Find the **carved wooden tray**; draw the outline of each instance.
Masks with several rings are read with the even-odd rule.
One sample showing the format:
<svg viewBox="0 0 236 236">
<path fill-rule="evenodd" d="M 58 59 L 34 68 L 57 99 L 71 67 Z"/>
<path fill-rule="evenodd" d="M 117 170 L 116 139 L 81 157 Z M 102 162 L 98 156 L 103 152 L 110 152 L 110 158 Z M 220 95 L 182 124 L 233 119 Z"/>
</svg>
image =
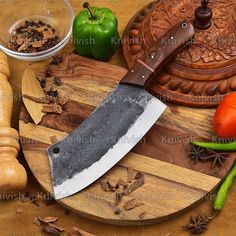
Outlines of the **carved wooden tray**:
<svg viewBox="0 0 236 236">
<path fill-rule="evenodd" d="M 235 32 L 236 28 L 236 0 L 226 0 L 216 1 L 210 0 L 209 5 L 213 12 L 212 26 L 207 30 L 196 30 L 196 35 L 194 41 L 185 50 L 178 54 L 170 65 L 158 75 L 156 80 L 151 87 L 153 92 L 165 98 L 166 100 L 189 106 L 200 107 L 214 107 L 220 102 L 225 94 L 236 91 L 236 40 L 236 36 Z M 135 60 L 139 57 L 148 52 L 148 50 L 163 34 L 177 23 L 185 19 L 193 21 L 195 9 L 200 5 L 200 1 L 184 0 L 176 0 L 160 1 L 158 0 L 151 3 L 139 11 L 130 21 L 125 31 L 123 39 L 123 50 L 124 56 L 129 68 L 133 65 Z"/>
</svg>

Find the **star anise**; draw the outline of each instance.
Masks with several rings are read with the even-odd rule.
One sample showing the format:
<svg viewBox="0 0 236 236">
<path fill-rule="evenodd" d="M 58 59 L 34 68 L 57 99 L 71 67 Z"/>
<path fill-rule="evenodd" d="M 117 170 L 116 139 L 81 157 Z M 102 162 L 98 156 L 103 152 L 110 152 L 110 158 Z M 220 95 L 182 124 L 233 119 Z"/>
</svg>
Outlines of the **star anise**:
<svg viewBox="0 0 236 236">
<path fill-rule="evenodd" d="M 198 160 L 203 160 L 205 157 L 206 149 L 200 147 L 194 146 L 193 146 L 191 151 L 188 152 L 190 153 L 188 153 L 195 162 L 196 163 L 200 161 Z"/>
<path fill-rule="evenodd" d="M 49 89 L 51 90 L 47 92 L 47 95 L 54 97 L 57 97 L 58 95 L 58 91 L 57 90 Z"/>
<path fill-rule="evenodd" d="M 228 158 L 228 153 L 214 152 L 216 151 L 212 150 L 209 149 L 207 150 L 210 155 L 207 156 L 203 159 L 206 160 L 213 160 L 212 167 L 213 168 L 217 167 L 215 166 L 217 165 L 221 167 L 223 166 L 223 162 Z"/>
<path fill-rule="evenodd" d="M 199 214 L 195 217 L 191 217 L 191 222 L 185 226 L 183 227 L 189 230 L 193 234 L 200 234 L 206 231 L 207 229 L 207 224 L 209 223 L 209 219 L 204 215 L 203 214 Z"/>
</svg>

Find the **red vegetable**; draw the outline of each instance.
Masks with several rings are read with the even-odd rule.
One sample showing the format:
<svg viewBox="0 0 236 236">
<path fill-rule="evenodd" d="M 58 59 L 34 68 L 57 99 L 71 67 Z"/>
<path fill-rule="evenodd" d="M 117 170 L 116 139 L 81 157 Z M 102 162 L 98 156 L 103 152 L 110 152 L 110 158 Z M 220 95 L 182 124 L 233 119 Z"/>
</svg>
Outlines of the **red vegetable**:
<svg viewBox="0 0 236 236">
<path fill-rule="evenodd" d="M 216 133 L 219 137 L 230 138 L 235 138 L 236 136 L 236 93 L 232 93 L 230 94 L 225 96 L 223 100 L 218 107 L 216 111 L 213 123 L 214 129 Z"/>
</svg>

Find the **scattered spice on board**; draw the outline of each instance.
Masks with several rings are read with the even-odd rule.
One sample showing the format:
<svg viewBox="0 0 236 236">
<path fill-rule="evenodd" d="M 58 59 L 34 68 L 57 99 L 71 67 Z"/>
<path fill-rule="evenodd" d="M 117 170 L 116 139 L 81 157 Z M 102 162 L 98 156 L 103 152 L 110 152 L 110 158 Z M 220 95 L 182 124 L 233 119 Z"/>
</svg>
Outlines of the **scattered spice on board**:
<svg viewBox="0 0 236 236">
<path fill-rule="evenodd" d="M 61 78 L 57 77 L 54 77 L 54 84 L 58 86 L 62 86 L 62 83 Z"/>
<path fill-rule="evenodd" d="M 60 105 L 54 104 L 52 105 L 44 105 L 42 109 L 42 112 L 48 113 L 61 114 L 62 112 L 62 107 Z"/>
<path fill-rule="evenodd" d="M 66 96 L 60 96 L 60 94 L 57 98 L 56 102 L 57 104 L 62 106 L 66 105 L 69 100 Z"/>
<path fill-rule="evenodd" d="M 38 218 L 41 222 L 48 223 L 55 223 L 58 219 L 58 217 L 54 217 L 48 216 L 50 217 L 44 217 L 43 219 L 39 217 Z"/>
<path fill-rule="evenodd" d="M 190 223 L 182 227 L 190 231 L 191 234 L 201 234 L 207 231 L 207 226 L 211 220 L 215 218 L 217 214 L 216 214 L 211 217 L 209 217 L 202 213 L 200 213 L 195 217 L 191 217 L 190 222 Z"/>
<path fill-rule="evenodd" d="M 144 173 L 135 171 L 132 167 L 128 167 L 130 168 L 127 168 L 127 181 L 131 181 L 132 182 L 128 183 L 121 178 L 120 177 L 115 185 L 113 185 L 108 181 L 100 181 L 99 183 L 101 187 L 102 190 L 106 192 L 115 192 L 114 199 L 115 197 L 114 203 L 115 207 L 114 209 L 114 213 L 115 215 L 119 215 L 121 211 L 119 207 L 118 206 L 124 199 L 124 197 L 129 195 L 133 192 L 140 187 L 144 185 L 144 180 L 145 178 Z M 135 207 L 139 207 L 145 204 L 134 199 L 131 200 L 129 200 L 124 203 L 123 207 L 126 211 L 134 209 Z M 120 186 L 124 187 L 121 190 Z M 141 217 L 142 217 L 141 213 L 145 214 L 143 213 L 144 212 L 140 213 Z"/>
<path fill-rule="evenodd" d="M 8 43 L 8 48 L 11 50 L 24 53 L 34 53 L 46 50 L 51 48 L 58 44 L 61 40 L 56 31 L 52 26 L 40 20 L 39 21 L 35 21 L 31 20 L 33 21 L 26 21 L 15 29 L 11 39 Z"/>
<path fill-rule="evenodd" d="M 41 226 L 41 222 L 40 221 L 36 216 L 33 221 L 33 223 L 39 226 Z"/>
<path fill-rule="evenodd" d="M 34 219 L 33 223 L 39 226 L 42 226 L 42 231 L 49 234 L 54 235 L 61 235 L 61 233 L 65 231 L 64 229 L 58 226 L 54 225 L 54 224 L 58 219 L 57 217 L 53 217 L 49 216 L 51 217 L 43 217 L 45 218 L 38 217 Z"/>
<path fill-rule="evenodd" d="M 135 173 L 134 168 L 130 167 L 128 167 L 127 170 L 127 182 L 130 183 L 132 182 L 135 177 Z"/>
<path fill-rule="evenodd" d="M 145 215 L 146 217 L 146 212 L 141 212 L 143 213 L 139 214 L 139 218 L 142 219 L 144 219 Z"/>
<path fill-rule="evenodd" d="M 116 190 L 116 186 L 114 186 L 108 181 L 100 181 L 99 183 L 103 191 L 108 192 L 115 192 Z"/>
<path fill-rule="evenodd" d="M 114 212 L 115 215 L 119 215 L 121 211 L 122 210 L 118 207 L 117 206 Z"/>
<path fill-rule="evenodd" d="M 144 183 L 144 175 L 142 178 L 138 179 L 133 182 L 125 189 L 124 194 L 127 196 L 137 189 L 144 185 L 145 181 Z"/>
<path fill-rule="evenodd" d="M 99 183 L 103 191 L 108 192 L 110 192 L 110 189 L 108 183 L 107 185 L 107 181 L 100 181 Z"/>
<path fill-rule="evenodd" d="M 49 97 L 44 96 L 46 97 L 37 98 L 32 96 L 27 95 L 23 95 L 24 98 L 34 101 L 38 103 L 46 104 L 50 103 L 50 101 Z"/>
<path fill-rule="evenodd" d="M 47 77 L 51 77 L 52 76 L 52 72 L 48 67 L 45 72 L 45 76 Z"/>
<path fill-rule="evenodd" d="M 49 224 L 44 224 L 46 225 L 43 225 L 42 230 L 43 232 L 53 235 L 57 235 L 55 236 L 59 235 L 57 236 L 61 235 L 62 231 L 59 231 L 56 227 L 55 229 L 54 225 Z"/>
<path fill-rule="evenodd" d="M 115 204 L 117 205 L 121 202 L 123 197 L 123 193 L 121 192 L 116 192 L 115 197 Z"/>
<path fill-rule="evenodd" d="M 143 203 L 139 202 L 135 199 L 132 199 L 126 202 L 125 203 L 123 207 L 126 211 L 128 211 L 134 209 L 136 207 L 138 207 L 144 205 Z"/>
<path fill-rule="evenodd" d="M 195 163 L 197 163 L 200 161 L 212 161 L 212 168 L 214 168 L 217 166 L 222 167 L 224 162 L 228 157 L 229 154 L 227 153 L 220 152 L 209 149 L 203 148 L 193 145 L 192 148 L 192 150 L 188 153 L 190 157 L 194 160 Z"/>
<path fill-rule="evenodd" d="M 204 160 L 212 160 L 212 168 L 215 168 L 217 165 L 221 167 L 223 166 L 223 162 L 228 158 L 228 153 L 222 153 L 214 151 L 209 149 L 208 151 L 209 155 L 204 158 Z"/>
<path fill-rule="evenodd" d="M 136 179 L 140 179 L 144 177 L 144 174 L 142 172 L 138 172 L 136 173 L 134 178 Z"/>
<path fill-rule="evenodd" d="M 19 207 L 19 208 L 16 209 L 16 213 L 18 214 L 23 213 L 23 209 Z"/>
<path fill-rule="evenodd" d="M 58 55 L 59 56 L 53 56 L 53 60 L 51 61 L 51 65 L 58 65 L 63 62 L 63 60 L 62 56 Z"/>
<path fill-rule="evenodd" d="M 68 235 L 71 236 L 94 236 L 96 235 L 87 232 L 79 228 L 75 227 L 74 226 L 70 232 L 68 232 Z"/>
<path fill-rule="evenodd" d="M 58 95 L 58 91 L 57 90 L 53 90 L 52 87 L 47 93 L 47 95 L 51 96 L 56 98 Z"/>
<path fill-rule="evenodd" d="M 127 182 L 120 178 L 119 180 L 118 178 L 118 183 L 121 187 L 122 185 L 124 189 L 126 189 L 128 185 Z"/>
<path fill-rule="evenodd" d="M 198 163 L 199 161 L 204 159 L 206 151 L 207 150 L 196 146 L 192 146 L 192 148 L 188 153 L 188 155 L 192 158 L 195 163 Z"/>
</svg>

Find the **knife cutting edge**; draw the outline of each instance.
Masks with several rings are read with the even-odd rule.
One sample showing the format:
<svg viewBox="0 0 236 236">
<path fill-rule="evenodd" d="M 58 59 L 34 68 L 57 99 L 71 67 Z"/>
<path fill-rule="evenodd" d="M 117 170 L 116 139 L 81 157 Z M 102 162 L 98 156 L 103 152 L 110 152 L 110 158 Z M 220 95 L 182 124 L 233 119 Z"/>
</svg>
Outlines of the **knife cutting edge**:
<svg viewBox="0 0 236 236">
<path fill-rule="evenodd" d="M 56 199 L 67 197 L 82 190 L 95 181 L 110 169 L 128 153 L 143 137 L 165 110 L 166 105 L 156 98 L 144 90 L 144 89 L 151 80 L 154 73 L 160 71 L 166 63 L 176 55 L 180 50 L 184 48 L 187 44 L 194 36 L 194 29 L 192 24 L 188 21 L 184 21 L 174 27 L 160 38 L 157 42 L 157 47 L 148 54 L 143 59 L 139 59 L 125 76 L 114 90 L 90 116 L 75 130 L 68 136 L 62 140 L 48 148 L 48 153 L 53 183 L 54 194 Z"/>
</svg>

